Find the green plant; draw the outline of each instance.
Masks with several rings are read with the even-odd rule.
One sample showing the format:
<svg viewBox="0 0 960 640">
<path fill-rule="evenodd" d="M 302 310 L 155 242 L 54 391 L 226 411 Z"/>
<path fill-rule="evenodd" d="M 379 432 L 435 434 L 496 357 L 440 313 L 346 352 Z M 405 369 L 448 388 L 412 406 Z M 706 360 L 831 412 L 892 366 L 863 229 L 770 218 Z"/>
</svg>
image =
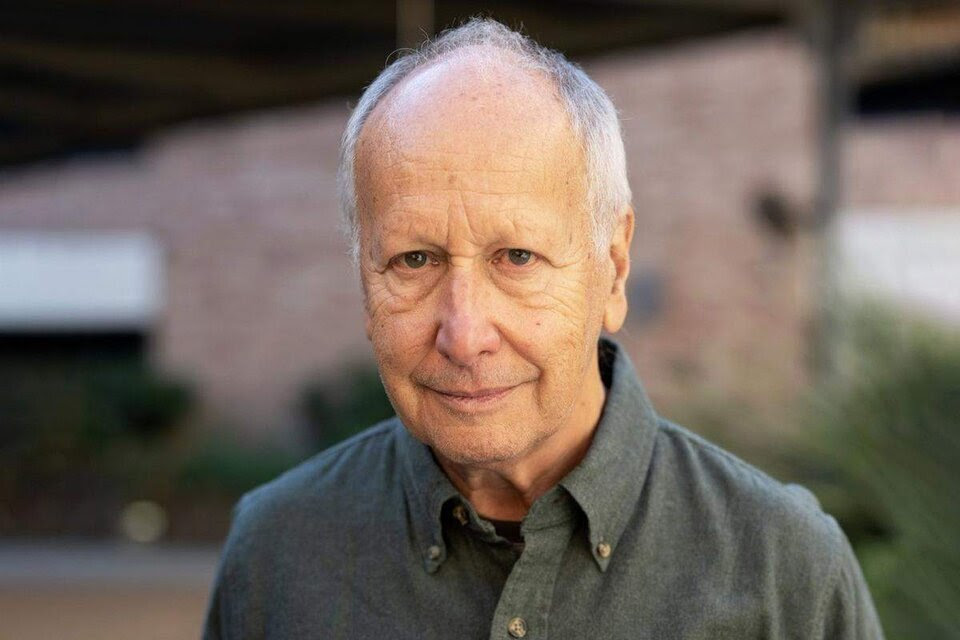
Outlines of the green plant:
<svg viewBox="0 0 960 640">
<path fill-rule="evenodd" d="M 74 358 L 53 354 L 0 358 L 0 500 L 8 514 L 0 524 L 3 533 L 55 535 L 62 534 L 104 535 L 111 532 L 112 514 L 118 502 L 147 493 L 164 493 L 169 491 L 174 452 L 169 445 L 193 406 L 193 393 L 186 384 L 153 371 L 136 358 L 102 355 Z"/>
<path fill-rule="evenodd" d="M 200 492 L 223 494 L 235 499 L 245 492 L 274 478 L 300 461 L 302 457 L 281 448 L 267 445 L 256 446 L 225 436 L 210 436 L 186 454 L 177 473 L 177 489 L 185 494 Z"/>
<path fill-rule="evenodd" d="M 854 314 L 848 345 L 849 372 L 818 392 L 810 413 L 811 431 L 818 439 L 809 468 L 818 471 L 812 481 L 828 511 L 836 514 L 858 552 L 889 638 L 960 638 L 960 502 L 955 495 L 960 484 L 960 336 L 954 331 L 907 319 L 872 305 Z"/>
<path fill-rule="evenodd" d="M 194 395 L 188 385 L 153 371 L 138 362 L 95 362 L 81 364 L 20 362 L 0 365 L 0 447 L 9 454 L 28 455 L 32 452 L 43 454 L 54 450 L 64 454 L 82 456 L 97 455 L 116 443 L 128 440 L 148 444 L 169 433 L 187 416 L 194 403 Z"/>
<path fill-rule="evenodd" d="M 393 414 L 393 410 L 375 367 L 361 365 L 346 368 L 346 372 L 335 377 L 328 377 L 312 380 L 305 386 L 301 395 L 301 407 L 306 418 L 311 437 L 319 448 L 326 448 Z"/>
<path fill-rule="evenodd" d="M 144 367 L 127 365 L 109 368 L 97 372 L 90 377 L 91 393 L 95 395 L 99 406 L 101 429 L 109 429 L 108 434 L 131 437 L 144 442 L 150 442 L 168 433 L 189 412 L 194 400 L 191 390 L 183 383 L 158 374 Z"/>
</svg>

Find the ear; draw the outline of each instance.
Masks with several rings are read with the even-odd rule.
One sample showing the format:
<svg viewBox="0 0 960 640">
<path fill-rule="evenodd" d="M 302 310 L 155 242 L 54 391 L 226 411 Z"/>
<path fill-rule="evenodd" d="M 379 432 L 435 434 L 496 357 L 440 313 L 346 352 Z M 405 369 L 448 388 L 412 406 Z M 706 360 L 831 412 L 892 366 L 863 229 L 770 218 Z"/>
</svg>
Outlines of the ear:
<svg viewBox="0 0 960 640">
<path fill-rule="evenodd" d="M 611 239 L 610 250 L 610 258 L 614 271 L 614 277 L 611 288 L 607 297 L 604 311 L 603 328 L 609 333 L 615 333 L 623 326 L 626 316 L 628 307 L 625 288 L 630 269 L 630 249 L 634 226 L 634 213 L 632 207 L 628 206 L 622 214 Z"/>
</svg>

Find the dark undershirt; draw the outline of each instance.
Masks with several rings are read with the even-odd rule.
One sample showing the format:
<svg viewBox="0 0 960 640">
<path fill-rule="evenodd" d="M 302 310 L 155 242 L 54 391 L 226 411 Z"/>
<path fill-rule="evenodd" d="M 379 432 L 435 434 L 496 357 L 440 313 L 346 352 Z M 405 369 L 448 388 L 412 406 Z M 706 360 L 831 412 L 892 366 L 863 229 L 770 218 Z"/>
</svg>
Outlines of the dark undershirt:
<svg viewBox="0 0 960 640">
<path fill-rule="evenodd" d="M 524 547 L 524 540 L 521 531 L 521 521 L 498 520 L 486 518 L 494 527 L 497 535 L 507 540 L 515 551 L 522 552 Z M 614 357 L 612 347 L 608 347 L 602 342 L 599 349 L 599 367 L 604 387 L 609 390 L 612 380 L 612 364 Z"/>
<path fill-rule="evenodd" d="M 521 531 L 521 521 L 498 520 L 486 518 L 494 527 L 497 534 L 508 541 L 512 549 L 518 553 L 522 552 L 524 548 L 524 540 Z"/>
<path fill-rule="evenodd" d="M 488 518 L 488 520 L 494 527 L 497 534 L 514 544 L 523 544 L 523 537 L 521 533 L 521 521 L 496 520 Z"/>
</svg>

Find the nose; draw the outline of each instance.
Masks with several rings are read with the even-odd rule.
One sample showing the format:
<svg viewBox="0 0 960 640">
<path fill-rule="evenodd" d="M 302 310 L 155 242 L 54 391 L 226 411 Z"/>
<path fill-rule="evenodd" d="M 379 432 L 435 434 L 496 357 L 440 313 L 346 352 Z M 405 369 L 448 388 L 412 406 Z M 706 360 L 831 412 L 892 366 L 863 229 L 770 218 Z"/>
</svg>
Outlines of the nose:
<svg viewBox="0 0 960 640">
<path fill-rule="evenodd" d="M 439 326 L 436 338 L 436 347 L 439 353 L 458 366 L 469 367 L 475 364 L 482 355 L 495 353 L 500 347 L 501 336 L 496 326 L 491 320 L 492 310 L 482 297 L 482 286 L 472 280 L 473 275 L 468 271 L 455 268 L 447 276 L 448 280 L 439 312 Z"/>
</svg>

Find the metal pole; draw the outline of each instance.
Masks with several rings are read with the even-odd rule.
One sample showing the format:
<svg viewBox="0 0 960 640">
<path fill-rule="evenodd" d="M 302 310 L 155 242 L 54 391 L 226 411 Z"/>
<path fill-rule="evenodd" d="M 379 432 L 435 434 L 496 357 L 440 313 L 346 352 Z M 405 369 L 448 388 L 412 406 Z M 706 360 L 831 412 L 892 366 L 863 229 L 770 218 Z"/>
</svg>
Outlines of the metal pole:
<svg viewBox="0 0 960 640">
<path fill-rule="evenodd" d="M 817 63 L 817 155 L 818 185 L 814 208 L 814 223 L 816 255 L 814 290 L 815 318 L 813 351 L 815 372 L 821 379 L 831 377 L 837 372 L 841 305 L 837 281 L 839 262 L 837 253 L 836 218 L 842 195 L 842 140 L 850 102 L 849 59 L 856 17 L 854 3 L 849 0 L 819 0 L 816 4 L 812 27 Z"/>
</svg>

